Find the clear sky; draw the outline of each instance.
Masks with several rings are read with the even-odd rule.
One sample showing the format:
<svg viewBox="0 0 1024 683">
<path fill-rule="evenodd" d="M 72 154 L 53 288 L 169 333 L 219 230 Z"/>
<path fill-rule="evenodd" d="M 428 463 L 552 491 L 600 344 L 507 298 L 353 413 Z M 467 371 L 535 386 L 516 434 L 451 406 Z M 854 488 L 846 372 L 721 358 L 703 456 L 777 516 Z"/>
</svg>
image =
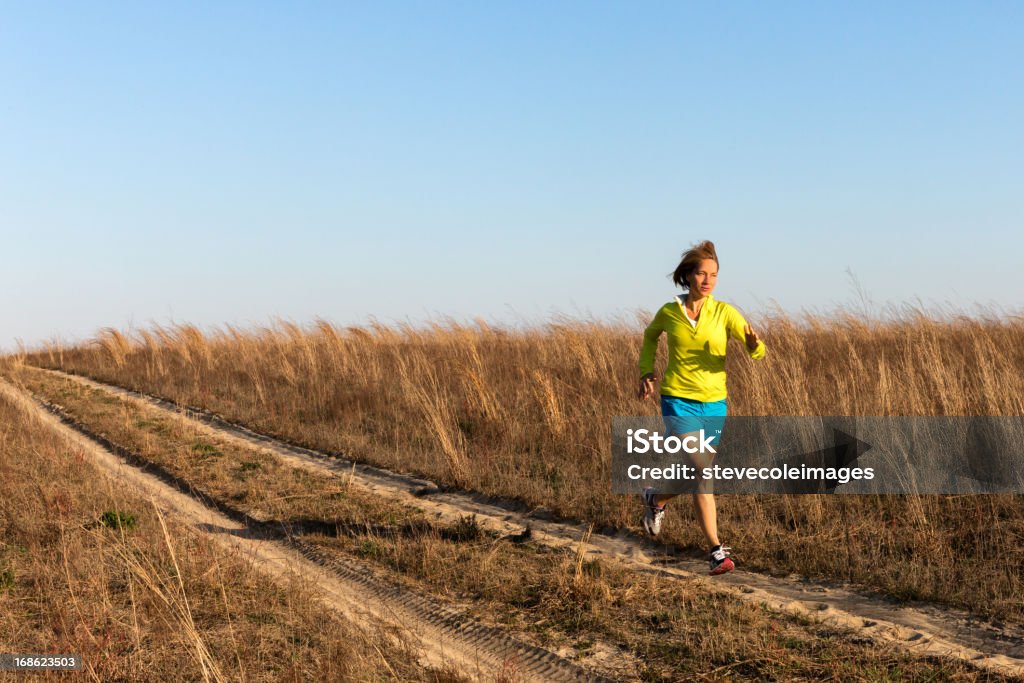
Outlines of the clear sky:
<svg viewBox="0 0 1024 683">
<path fill-rule="evenodd" d="M 790 310 L 830 308 L 853 297 L 848 268 L 875 301 L 995 305 L 1019 311 L 1024 295 L 1024 2 L 695 3 L 669 2 L 247 2 L 0 3 L 0 288 L 0 349 L 51 337 L 84 338 L 101 327 L 171 322 L 261 324 L 277 315 L 304 323 L 318 316 L 340 323 L 479 316 L 496 321 L 540 321 L 555 312 L 602 317 L 658 307 L 675 291 L 666 277 L 690 243 L 714 239 L 722 262 L 717 296 L 754 315 L 773 301 Z"/>
</svg>

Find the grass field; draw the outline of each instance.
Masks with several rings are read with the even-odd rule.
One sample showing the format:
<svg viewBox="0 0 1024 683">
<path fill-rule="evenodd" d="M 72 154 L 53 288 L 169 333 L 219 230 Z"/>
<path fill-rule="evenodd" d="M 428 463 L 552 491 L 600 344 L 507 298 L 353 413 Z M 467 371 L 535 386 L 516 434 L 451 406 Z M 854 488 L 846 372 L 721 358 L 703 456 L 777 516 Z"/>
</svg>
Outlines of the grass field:
<svg viewBox="0 0 1024 683">
<path fill-rule="evenodd" d="M 398 471 L 420 473 L 444 484 L 508 498 L 608 528 L 637 527 L 641 508 L 634 498 L 610 494 L 610 419 L 616 415 L 657 414 L 657 405 L 635 399 L 641 325 L 562 320 L 527 331 L 445 322 L 425 328 L 375 326 L 339 329 L 322 321 L 304 328 L 284 321 L 268 329 L 203 332 L 193 326 L 159 327 L 127 334 L 107 329 L 92 343 L 22 355 L 13 361 L 70 371 L 208 409 L 267 433 Z M 720 528 L 744 568 L 851 581 L 899 598 L 916 598 L 964 607 L 980 614 L 1018 621 L 1023 620 L 1024 506 L 1018 496 L 763 496 L 719 498 Z M 769 351 L 766 359 L 753 364 L 736 346 L 728 361 L 730 415 L 1020 415 L 1024 409 L 1024 319 L 932 317 L 916 309 L 886 320 L 872 320 L 847 313 L 798 319 L 776 317 L 756 322 Z M 703 542 L 686 506 L 678 505 L 663 531 L 667 542 L 698 551 Z"/>
<path fill-rule="evenodd" d="M 463 602 L 479 620 L 514 630 L 533 643 L 605 664 L 604 673 L 624 680 L 667 681 L 722 678 L 772 680 L 1004 680 L 1001 676 L 974 671 L 966 664 L 912 656 L 891 645 L 884 647 L 799 618 L 781 616 L 753 604 L 708 591 L 697 582 L 670 582 L 549 549 L 529 542 L 497 537 L 480 529 L 470 518 L 442 527 L 416 507 L 398 504 L 350 485 L 344 474 L 321 475 L 290 467 L 271 455 L 237 443 L 163 411 L 30 368 L 6 369 L 9 378 L 41 397 L 56 403 L 82 426 L 168 472 L 205 495 L 265 522 L 319 526 L 305 538 L 328 556 L 351 557 L 398 575 L 409 589 Z M 374 674 L 370 671 L 340 672 L 340 680 L 416 679 L 402 674 Z M 220 607 L 236 620 L 255 605 L 248 601 L 236 606 L 230 585 Z M 204 629 L 219 631 L 218 623 L 206 621 L 196 628 L 196 638 L 211 639 Z M 295 616 L 265 617 L 281 627 L 293 628 Z M 204 592 L 189 596 L 194 611 L 206 606 Z M 105 593 L 86 593 L 81 599 L 106 603 Z M 11 482 L 29 480 L 27 471 L 12 472 Z M 126 500 L 118 509 L 139 510 L 139 504 Z M 311 649 L 325 643 L 322 637 L 308 641 Z M 274 661 L 269 653 L 252 666 Z M 314 679 L 321 680 L 313 670 L 302 672 Z M 419 678 L 441 675 L 422 671 Z"/>
</svg>

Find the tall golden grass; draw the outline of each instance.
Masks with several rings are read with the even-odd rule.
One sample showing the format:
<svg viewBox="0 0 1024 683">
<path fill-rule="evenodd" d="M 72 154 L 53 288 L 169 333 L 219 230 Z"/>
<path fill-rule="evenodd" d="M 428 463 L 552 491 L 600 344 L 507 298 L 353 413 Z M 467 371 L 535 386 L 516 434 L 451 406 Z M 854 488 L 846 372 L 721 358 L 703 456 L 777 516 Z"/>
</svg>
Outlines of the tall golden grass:
<svg viewBox="0 0 1024 683">
<path fill-rule="evenodd" d="M 374 324 L 343 329 L 320 319 L 305 327 L 285 320 L 259 329 L 223 328 L 205 332 L 192 325 L 158 326 L 134 334 L 104 329 L 93 343 L 66 347 L 57 343 L 23 357 L 26 362 L 71 371 L 209 409 L 256 429 L 384 467 L 431 477 L 442 483 L 512 499 L 607 528 L 636 527 L 638 501 L 610 493 L 610 422 L 615 415 L 657 414 L 658 406 L 635 399 L 643 317 L 634 322 L 558 319 L 526 330 L 447 320 L 424 326 Z M 727 362 L 730 415 L 1024 415 L 1024 318 L 993 313 L 970 317 L 952 310 L 939 315 L 910 307 L 879 320 L 845 310 L 796 318 L 777 313 L 754 321 L 769 350 L 765 360 L 751 363 L 736 345 Z M 720 526 L 745 567 L 861 582 L 895 595 L 941 601 L 992 614 L 1022 618 L 1024 508 L 1017 496 L 864 496 L 763 496 L 720 498 Z M 699 549 L 703 541 L 684 504 L 663 531 L 668 542 Z"/>
</svg>

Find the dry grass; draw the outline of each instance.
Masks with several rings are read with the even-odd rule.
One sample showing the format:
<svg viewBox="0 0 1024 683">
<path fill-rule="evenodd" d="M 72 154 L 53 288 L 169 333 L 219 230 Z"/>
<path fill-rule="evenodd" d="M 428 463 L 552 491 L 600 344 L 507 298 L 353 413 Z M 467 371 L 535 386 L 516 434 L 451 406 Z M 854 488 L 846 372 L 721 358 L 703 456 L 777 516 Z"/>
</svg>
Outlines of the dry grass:
<svg viewBox="0 0 1024 683">
<path fill-rule="evenodd" d="M 164 517 L 148 502 L 117 489 L 89 463 L 85 453 L 65 441 L 32 414 L 0 397 L 0 652 L 82 654 L 85 676 L 96 681 L 159 681 L 438 680 L 444 676 L 418 668 L 411 652 L 397 648 L 388 633 L 365 633 L 319 607 L 306 587 L 274 585 L 242 558 L 224 552 L 200 536 Z M 32 675 L 32 679 L 61 679 L 68 674 Z"/>
<path fill-rule="evenodd" d="M 205 429 L 165 415 L 157 409 L 32 370 L 11 373 L 38 394 L 61 402 L 64 410 L 89 429 L 174 473 L 191 485 L 244 512 L 266 519 L 307 520 L 313 515 L 339 529 L 337 535 L 308 535 L 304 537 L 329 557 L 334 553 L 355 557 L 400 574 L 411 589 L 461 601 L 483 621 L 511 628 L 539 645 L 603 662 L 609 672 L 629 680 L 660 681 L 735 678 L 772 680 L 1004 680 L 999 676 L 979 673 L 962 664 L 915 658 L 894 648 L 883 648 L 798 619 L 774 615 L 756 606 L 707 591 L 700 583 L 682 583 L 634 573 L 600 561 L 587 561 L 582 553 L 566 553 L 485 533 L 470 517 L 446 527 L 431 522 L 427 514 L 347 485 L 345 474 L 315 476 L 233 441 L 212 439 Z M 232 476 L 247 462 L 261 463 L 242 478 Z M 179 609 L 179 622 L 189 617 Z M 197 441 L 210 447 L 195 449 Z"/>
<path fill-rule="evenodd" d="M 395 470 L 421 474 L 445 483 L 552 509 L 559 515 L 593 522 L 599 527 L 636 527 L 640 507 L 634 499 L 610 494 L 610 419 L 616 415 L 656 414 L 657 406 L 634 399 L 641 325 L 561 320 L 539 328 L 520 330 L 442 323 L 425 328 L 381 326 L 340 329 L 321 321 L 305 328 L 284 321 L 268 329 L 201 331 L 192 326 L 159 327 L 131 336 L 105 329 L 94 343 L 68 349 L 56 344 L 21 361 L 75 372 L 212 410 L 257 430 Z M 728 362 L 731 415 L 1020 415 L 1024 409 L 1024 320 L 1017 318 L 934 317 L 912 308 L 882 321 L 844 313 L 793 320 L 780 315 L 756 322 L 770 350 L 766 360 L 753 364 L 736 347 Z M 900 597 L 935 600 L 1002 617 L 1024 619 L 1022 568 L 1024 564 L 1024 510 L 1018 497 L 764 496 L 720 499 L 720 525 L 745 567 L 858 582 Z M 665 541 L 698 550 L 703 541 L 687 510 L 669 517 Z"/>
</svg>

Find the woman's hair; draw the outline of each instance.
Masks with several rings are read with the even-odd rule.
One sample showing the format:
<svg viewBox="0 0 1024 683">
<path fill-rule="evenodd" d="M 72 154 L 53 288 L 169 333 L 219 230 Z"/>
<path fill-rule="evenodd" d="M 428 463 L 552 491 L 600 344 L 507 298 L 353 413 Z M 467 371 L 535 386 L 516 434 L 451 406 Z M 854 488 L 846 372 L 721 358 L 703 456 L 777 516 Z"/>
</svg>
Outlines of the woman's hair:
<svg viewBox="0 0 1024 683">
<path fill-rule="evenodd" d="M 688 278 L 704 259 L 712 259 L 718 266 L 718 259 L 714 244 L 710 241 L 705 240 L 695 245 L 682 254 L 682 258 L 679 264 L 671 275 L 673 282 L 685 290 L 689 288 Z"/>
</svg>

